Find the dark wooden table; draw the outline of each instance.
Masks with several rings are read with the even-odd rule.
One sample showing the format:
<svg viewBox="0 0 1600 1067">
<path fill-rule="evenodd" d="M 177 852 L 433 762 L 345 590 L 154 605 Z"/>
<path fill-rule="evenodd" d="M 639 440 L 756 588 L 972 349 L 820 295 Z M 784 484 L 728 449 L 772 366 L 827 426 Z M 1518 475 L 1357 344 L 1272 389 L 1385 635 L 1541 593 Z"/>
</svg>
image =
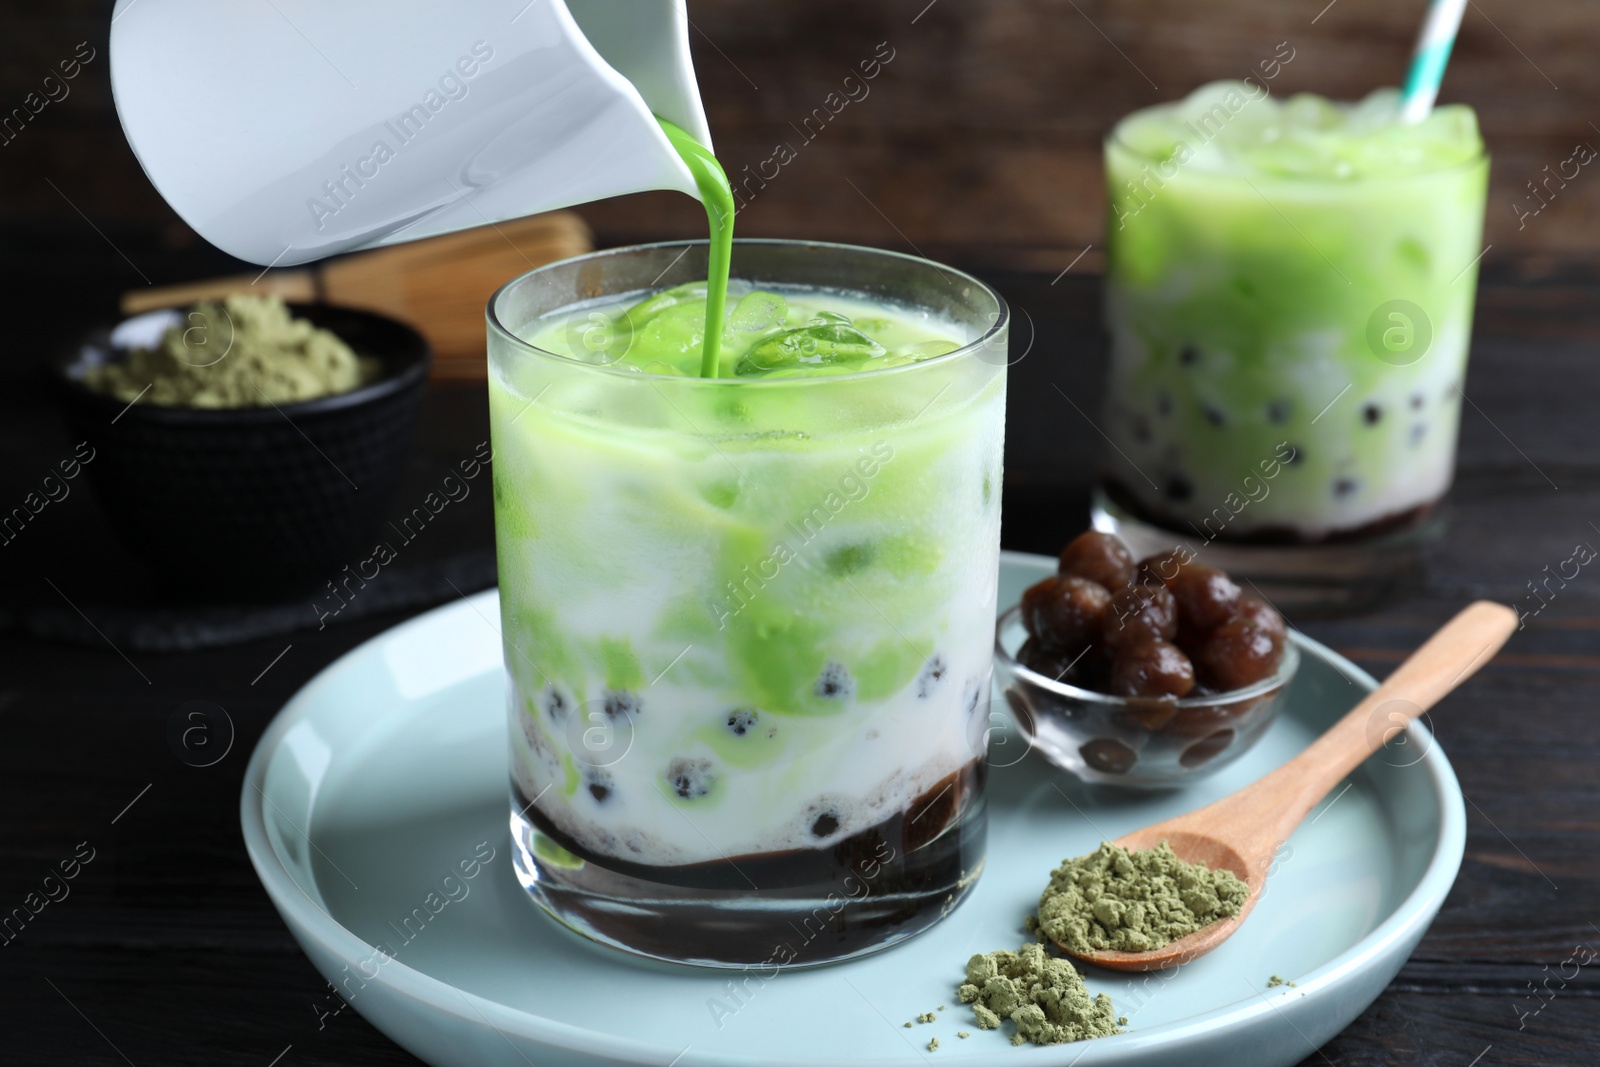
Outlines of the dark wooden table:
<svg viewBox="0 0 1600 1067">
<path fill-rule="evenodd" d="M 329 661 L 404 617 L 396 613 L 227 648 L 163 656 L 0 635 L 0 917 L 23 903 L 63 861 L 92 854 L 67 889 L 0 947 L 0 1063 L 33 1065 L 396 1064 L 416 1062 L 350 1010 L 324 1020 L 326 986 L 280 923 L 244 856 L 238 818 L 240 781 L 251 747 L 286 698 Z M 1590 566 L 1557 590 L 1503 654 L 1432 716 L 1468 798 L 1469 839 L 1461 876 L 1433 928 L 1391 987 L 1346 1031 L 1320 1050 L 1307 1047 L 1305 1064 L 1532 1065 L 1600 1063 L 1600 966 L 1567 963 L 1600 952 L 1600 570 Z M 1533 609 L 1529 589 L 1583 544 L 1600 545 L 1600 281 L 1588 276 L 1513 278 L 1490 269 L 1481 294 L 1449 538 L 1433 552 L 1425 589 L 1369 617 L 1301 625 L 1379 676 L 1466 600 L 1485 595 Z M 1012 370 L 1003 542 L 1010 548 L 1051 552 L 1082 524 L 1099 435 L 1049 387 L 1056 382 L 1090 412 L 1101 387 L 1097 279 L 1070 275 L 989 275 L 1038 331 L 1031 350 Z M 14 311 L 12 346 L 0 359 L 0 509 L 16 505 L 72 447 L 34 367 L 35 357 L 108 313 L 123 266 L 104 252 L 85 269 L 11 256 L 2 271 L 11 290 L 31 281 L 39 297 Z M 33 606 L 69 598 L 92 617 L 111 592 L 139 588 L 134 565 L 109 541 L 83 482 L 0 549 L 1 622 Z M 421 493 L 487 433 L 482 389 L 436 390 L 401 499 Z M 197 699 L 225 707 L 236 732 L 227 755 L 208 768 L 185 764 L 168 740 L 178 709 Z M 416 551 L 439 558 L 492 544 L 487 492 L 446 514 Z M 88 308 L 60 300 L 69 278 Z M 1021 353 L 1030 332 L 1019 315 L 1014 351 Z"/>
</svg>

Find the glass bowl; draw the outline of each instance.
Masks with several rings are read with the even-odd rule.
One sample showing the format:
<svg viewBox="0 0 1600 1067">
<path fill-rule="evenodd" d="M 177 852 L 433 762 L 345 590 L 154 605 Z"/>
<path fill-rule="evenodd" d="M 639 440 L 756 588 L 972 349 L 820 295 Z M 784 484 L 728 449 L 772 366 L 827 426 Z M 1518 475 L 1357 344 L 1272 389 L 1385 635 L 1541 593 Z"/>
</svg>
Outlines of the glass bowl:
<svg viewBox="0 0 1600 1067">
<path fill-rule="evenodd" d="M 1144 789 L 1173 788 L 1213 774 L 1249 750 L 1276 717 L 1301 657 L 1291 632 L 1276 674 L 1248 687 L 1220 694 L 1172 699 L 1120 697 L 1067 684 L 1032 671 L 1014 657 L 1027 638 L 1017 606 L 999 616 L 996 640 L 996 677 L 1024 735 L 1049 761 L 1088 782 Z"/>
</svg>

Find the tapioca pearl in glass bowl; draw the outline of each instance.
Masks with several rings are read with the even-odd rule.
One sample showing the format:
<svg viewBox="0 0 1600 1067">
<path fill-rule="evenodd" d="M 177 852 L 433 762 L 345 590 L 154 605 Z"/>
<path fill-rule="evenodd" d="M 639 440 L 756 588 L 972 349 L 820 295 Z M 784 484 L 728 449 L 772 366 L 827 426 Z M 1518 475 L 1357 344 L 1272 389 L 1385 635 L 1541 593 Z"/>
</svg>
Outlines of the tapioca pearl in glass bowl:
<svg viewBox="0 0 1600 1067">
<path fill-rule="evenodd" d="M 1257 742 L 1280 711 L 1285 694 L 1299 664 L 1300 652 L 1291 632 L 1274 674 L 1248 686 L 1228 692 L 1172 699 L 1122 697 L 1072 685 L 1034 671 L 1016 658 L 1028 636 L 1015 606 L 999 616 L 995 653 L 996 680 L 1029 743 L 1048 761 L 1087 782 L 1141 789 L 1174 788 L 1209 776 L 1239 758 Z"/>
</svg>

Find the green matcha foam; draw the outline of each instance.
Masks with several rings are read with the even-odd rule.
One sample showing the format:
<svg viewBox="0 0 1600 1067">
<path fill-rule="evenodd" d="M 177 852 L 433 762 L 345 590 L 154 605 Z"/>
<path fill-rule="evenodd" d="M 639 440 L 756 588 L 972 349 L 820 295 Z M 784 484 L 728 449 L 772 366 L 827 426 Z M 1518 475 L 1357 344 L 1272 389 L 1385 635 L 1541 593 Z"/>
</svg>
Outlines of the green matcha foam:
<svg viewBox="0 0 1600 1067">
<path fill-rule="evenodd" d="M 872 305 L 854 297 L 783 287 L 758 288 L 735 281 L 727 294 L 732 307 L 721 333 L 717 377 L 749 380 L 857 373 L 895 367 L 947 354 L 961 347 L 958 328 L 903 310 Z M 565 309 L 534 325 L 530 342 L 543 350 L 588 362 L 652 374 L 693 377 L 701 375 L 708 307 L 708 283 L 691 282 L 638 298 L 606 301 Z"/>
</svg>

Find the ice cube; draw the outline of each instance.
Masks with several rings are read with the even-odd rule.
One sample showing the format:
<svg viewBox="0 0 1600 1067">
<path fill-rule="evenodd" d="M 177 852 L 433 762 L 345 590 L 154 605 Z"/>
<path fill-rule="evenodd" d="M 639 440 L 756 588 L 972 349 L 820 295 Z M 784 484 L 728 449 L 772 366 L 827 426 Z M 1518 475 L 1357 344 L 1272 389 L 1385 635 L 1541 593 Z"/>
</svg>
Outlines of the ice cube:
<svg viewBox="0 0 1600 1067">
<path fill-rule="evenodd" d="M 743 375 L 758 374 L 799 365 L 859 362 L 886 354 L 884 347 L 854 328 L 840 323 L 807 326 L 783 332 L 767 338 L 754 345 L 737 364 L 736 373 Z"/>
<path fill-rule="evenodd" d="M 706 281 L 688 283 L 670 288 L 654 294 L 629 309 L 623 314 L 636 330 L 662 311 L 689 301 L 704 301 L 709 290 Z"/>
<path fill-rule="evenodd" d="M 850 325 L 851 320 L 845 314 L 823 310 L 815 313 L 811 320 L 806 324 L 810 326 L 843 325 Z"/>
<path fill-rule="evenodd" d="M 728 320 L 728 331 L 738 334 L 757 334 L 784 325 L 788 312 L 788 302 L 780 295 L 759 290 L 753 290 L 741 299 L 730 314 Z"/>
</svg>

